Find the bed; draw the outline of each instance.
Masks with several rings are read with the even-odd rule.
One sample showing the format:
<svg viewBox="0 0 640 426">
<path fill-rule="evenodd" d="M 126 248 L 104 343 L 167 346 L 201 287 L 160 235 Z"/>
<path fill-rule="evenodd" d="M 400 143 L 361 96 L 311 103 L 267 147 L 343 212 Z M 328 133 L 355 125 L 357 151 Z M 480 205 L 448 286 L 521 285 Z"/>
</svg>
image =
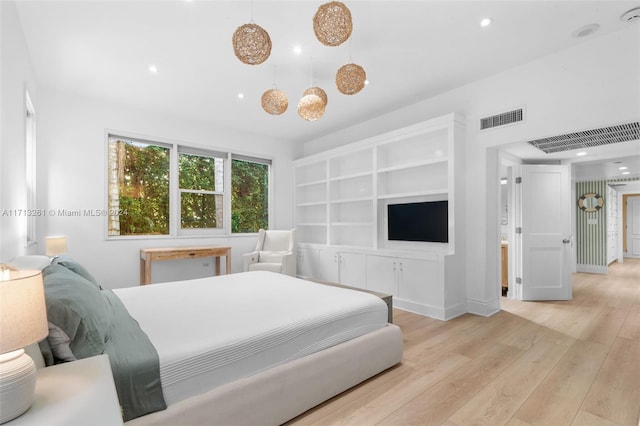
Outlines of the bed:
<svg viewBox="0 0 640 426">
<path fill-rule="evenodd" d="M 174 424 L 280 424 L 401 361 L 403 349 L 402 336 L 399 327 L 387 323 L 387 306 L 381 299 L 366 293 L 328 286 L 266 271 L 247 272 L 192 280 L 104 291 L 83 267 L 73 260 L 61 258 L 43 269 L 51 335 L 41 346 L 47 362 L 71 361 L 100 353 L 109 354 L 124 418 L 131 425 Z"/>
</svg>

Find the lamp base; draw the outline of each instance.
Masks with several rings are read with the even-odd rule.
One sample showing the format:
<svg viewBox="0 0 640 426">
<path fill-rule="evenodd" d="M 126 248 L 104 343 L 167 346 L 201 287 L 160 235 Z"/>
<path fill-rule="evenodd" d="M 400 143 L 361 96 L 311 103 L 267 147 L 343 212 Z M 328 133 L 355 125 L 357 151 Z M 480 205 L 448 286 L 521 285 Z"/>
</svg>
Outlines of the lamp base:
<svg viewBox="0 0 640 426">
<path fill-rule="evenodd" d="M 21 349 L 0 355 L 0 424 L 7 422 L 19 416 L 27 410 L 31 405 L 33 401 L 36 381 L 36 369 L 35 364 L 31 357 L 26 354 L 22 348 Z"/>
</svg>

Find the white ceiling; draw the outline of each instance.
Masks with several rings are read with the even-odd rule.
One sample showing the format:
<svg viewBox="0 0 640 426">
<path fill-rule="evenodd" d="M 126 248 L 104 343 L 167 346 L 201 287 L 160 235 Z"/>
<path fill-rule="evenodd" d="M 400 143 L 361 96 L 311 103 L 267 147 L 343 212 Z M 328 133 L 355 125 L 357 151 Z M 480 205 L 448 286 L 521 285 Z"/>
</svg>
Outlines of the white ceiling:
<svg viewBox="0 0 640 426">
<path fill-rule="evenodd" d="M 629 24 L 620 21 L 621 13 L 640 5 L 638 1 L 591 0 L 587 1 L 345 1 L 353 16 L 354 27 L 351 40 L 338 47 L 326 47 L 315 39 L 311 20 L 321 1 L 210 1 L 205 0 L 123 1 L 47 1 L 17 1 L 17 8 L 38 82 L 43 86 L 163 113 L 193 118 L 291 141 L 310 140 L 501 71 L 620 29 Z M 253 21 L 267 30 L 273 43 L 271 57 L 259 66 L 244 65 L 234 55 L 230 38 L 237 27 L 250 21 L 253 14 Z M 304 90 L 313 82 L 327 92 L 329 99 L 325 116 L 317 122 L 306 122 L 297 115 L 295 107 Z M 365 67 L 370 84 L 358 94 L 348 97 L 335 89 L 335 72 L 350 60 Z M 281 116 L 270 116 L 261 109 L 260 98 L 263 92 L 275 86 L 287 92 L 290 108 Z M 593 22 L 601 26 L 595 34 L 583 38 L 572 37 L 573 31 Z M 539 155 L 518 145 L 511 152 L 524 158 Z M 478 23 L 484 17 L 492 17 L 493 24 L 483 29 Z M 157 75 L 147 71 L 150 64 L 158 66 Z M 293 54 L 295 44 L 303 47 L 300 55 Z M 244 93 L 244 100 L 237 99 L 238 92 Z"/>
</svg>

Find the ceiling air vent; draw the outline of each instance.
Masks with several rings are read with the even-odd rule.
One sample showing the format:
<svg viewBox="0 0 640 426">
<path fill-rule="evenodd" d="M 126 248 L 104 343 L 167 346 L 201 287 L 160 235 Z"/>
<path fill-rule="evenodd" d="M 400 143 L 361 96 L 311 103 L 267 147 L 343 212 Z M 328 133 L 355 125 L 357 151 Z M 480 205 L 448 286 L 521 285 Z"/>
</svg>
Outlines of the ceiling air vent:
<svg viewBox="0 0 640 426">
<path fill-rule="evenodd" d="M 589 148 L 621 142 L 631 141 L 640 139 L 640 123 L 636 122 L 631 123 L 566 134 L 552 137 L 528 141 L 528 143 L 548 154 L 558 152 L 577 149 Z"/>
<path fill-rule="evenodd" d="M 523 108 L 519 108 L 514 110 L 491 116 L 482 118 L 480 120 L 480 130 L 484 130 L 506 125 L 516 123 L 523 121 Z"/>
</svg>

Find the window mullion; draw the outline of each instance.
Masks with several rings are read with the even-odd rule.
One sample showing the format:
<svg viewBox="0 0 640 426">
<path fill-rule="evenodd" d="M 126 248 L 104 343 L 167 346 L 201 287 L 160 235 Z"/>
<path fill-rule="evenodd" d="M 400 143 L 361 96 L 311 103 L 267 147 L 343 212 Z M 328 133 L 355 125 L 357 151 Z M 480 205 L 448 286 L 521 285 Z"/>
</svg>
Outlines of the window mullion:
<svg viewBox="0 0 640 426">
<path fill-rule="evenodd" d="M 170 164 L 170 192 L 169 196 L 170 214 L 170 235 L 174 237 L 179 235 L 180 225 L 180 214 L 181 209 L 180 202 L 179 179 L 179 163 L 178 144 L 172 144 Z"/>
</svg>

